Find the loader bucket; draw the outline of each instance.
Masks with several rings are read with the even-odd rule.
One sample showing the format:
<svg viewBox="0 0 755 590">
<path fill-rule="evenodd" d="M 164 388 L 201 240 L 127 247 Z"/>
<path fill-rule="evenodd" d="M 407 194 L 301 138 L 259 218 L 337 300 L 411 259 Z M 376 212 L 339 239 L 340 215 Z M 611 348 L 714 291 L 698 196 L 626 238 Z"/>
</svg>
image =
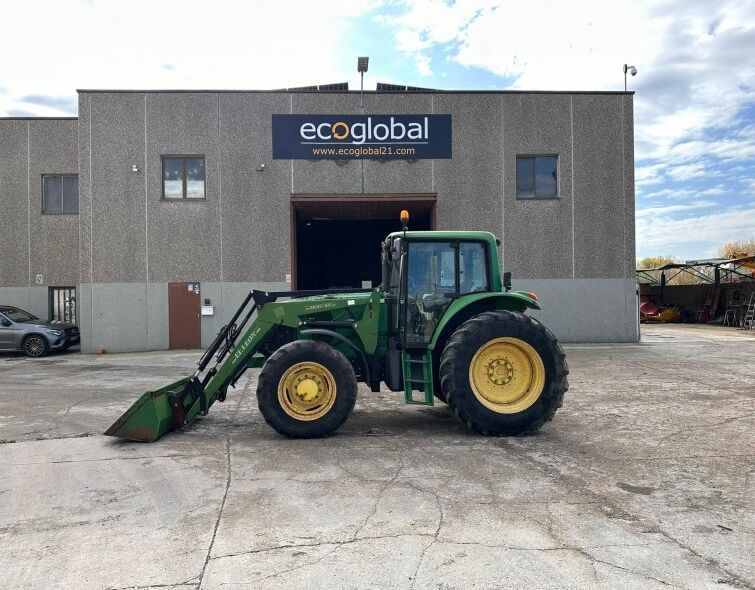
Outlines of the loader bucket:
<svg viewBox="0 0 755 590">
<path fill-rule="evenodd" d="M 157 390 L 144 393 L 104 434 L 107 435 L 136 441 L 153 442 L 168 432 L 174 429 L 173 422 L 173 416 L 169 404 L 169 395 L 182 390 L 191 379 L 189 376 Z"/>
</svg>

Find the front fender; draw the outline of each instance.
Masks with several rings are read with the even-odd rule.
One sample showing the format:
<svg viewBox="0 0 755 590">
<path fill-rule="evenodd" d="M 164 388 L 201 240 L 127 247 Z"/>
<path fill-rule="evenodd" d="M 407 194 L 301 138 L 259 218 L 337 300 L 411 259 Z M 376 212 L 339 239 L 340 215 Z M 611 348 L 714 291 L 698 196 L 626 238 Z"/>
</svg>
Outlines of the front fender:
<svg viewBox="0 0 755 590">
<path fill-rule="evenodd" d="M 459 297 L 452 302 L 446 310 L 434 333 L 428 349 L 434 350 L 449 323 L 454 323 L 459 314 L 463 314 L 465 320 L 472 315 L 494 309 L 505 309 L 518 312 L 524 312 L 527 308 L 539 310 L 541 307 L 538 301 L 525 292 L 518 291 L 501 292 L 473 293 Z"/>
</svg>

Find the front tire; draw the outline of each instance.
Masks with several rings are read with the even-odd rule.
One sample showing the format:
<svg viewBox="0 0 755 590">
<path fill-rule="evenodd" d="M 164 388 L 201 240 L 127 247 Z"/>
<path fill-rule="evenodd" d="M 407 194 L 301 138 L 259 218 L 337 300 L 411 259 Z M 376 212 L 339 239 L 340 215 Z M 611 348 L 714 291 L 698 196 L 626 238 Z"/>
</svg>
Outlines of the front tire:
<svg viewBox="0 0 755 590">
<path fill-rule="evenodd" d="M 568 368 L 563 350 L 552 333 L 538 321 L 521 313 L 503 310 L 484 312 L 468 320 L 454 332 L 443 351 L 439 370 L 442 389 L 448 403 L 460 419 L 476 432 L 485 435 L 516 435 L 534 431 L 553 418 L 568 388 Z"/>
<path fill-rule="evenodd" d="M 263 367 L 258 382 L 257 393 L 259 409 L 268 424 L 281 434 L 294 438 L 311 438 L 328 436 L 338 429 L 347 419 L 354 408 L 357 392 L 357 381 L 352 365 L 341 352 L 322 342 L 298 340 L 282 346 L 270 356 Z"/>
<path fill-rule="evenodd" d="M 36 358 L 47 355 L 49 351 L 49 344 L 46 338 L 38 334 L 32 334 L 25 337 L 22 343 L 22 348 L 27 357 Z"/>
</svg>

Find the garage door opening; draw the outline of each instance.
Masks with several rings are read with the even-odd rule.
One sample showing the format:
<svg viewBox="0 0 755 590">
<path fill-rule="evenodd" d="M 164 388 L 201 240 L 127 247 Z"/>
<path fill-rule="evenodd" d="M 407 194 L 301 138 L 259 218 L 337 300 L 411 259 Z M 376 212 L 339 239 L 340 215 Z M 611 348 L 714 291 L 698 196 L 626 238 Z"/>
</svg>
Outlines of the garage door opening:
<svg viewBox="0 0 755 590">
<path fill-rule="evenodd" d="M 294 195 L 291 202 L 291 222 L 293 274 L 293 288 L 303 290 L 374 287 L 380 283 L 381 275 L 379 245 L 387 234 L 401 229 L 399 214 L 402 209 L 408 210 L 411 216 L 409 226 L 411 230 L 430 230 L 435 228 L 435 195 Z"/>
</svg>

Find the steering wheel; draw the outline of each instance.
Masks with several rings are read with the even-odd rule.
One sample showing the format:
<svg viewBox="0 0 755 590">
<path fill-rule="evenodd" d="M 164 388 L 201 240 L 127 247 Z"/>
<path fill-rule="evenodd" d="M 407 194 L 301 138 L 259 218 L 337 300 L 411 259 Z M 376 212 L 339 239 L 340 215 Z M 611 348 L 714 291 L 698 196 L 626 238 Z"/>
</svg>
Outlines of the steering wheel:
<svg viewBox="0 0 755 590">
<path fill-rule="evenodd" d="M 411 321 L 411 325 L 410 327 L 413 332 L 418 335 L 422 335 L 424 333 L 425 323 L 425 318 L 421 311 L 419 306 L 416 301 L 411 301 L 412 312 L 410 313 Z"/>
</svg>

